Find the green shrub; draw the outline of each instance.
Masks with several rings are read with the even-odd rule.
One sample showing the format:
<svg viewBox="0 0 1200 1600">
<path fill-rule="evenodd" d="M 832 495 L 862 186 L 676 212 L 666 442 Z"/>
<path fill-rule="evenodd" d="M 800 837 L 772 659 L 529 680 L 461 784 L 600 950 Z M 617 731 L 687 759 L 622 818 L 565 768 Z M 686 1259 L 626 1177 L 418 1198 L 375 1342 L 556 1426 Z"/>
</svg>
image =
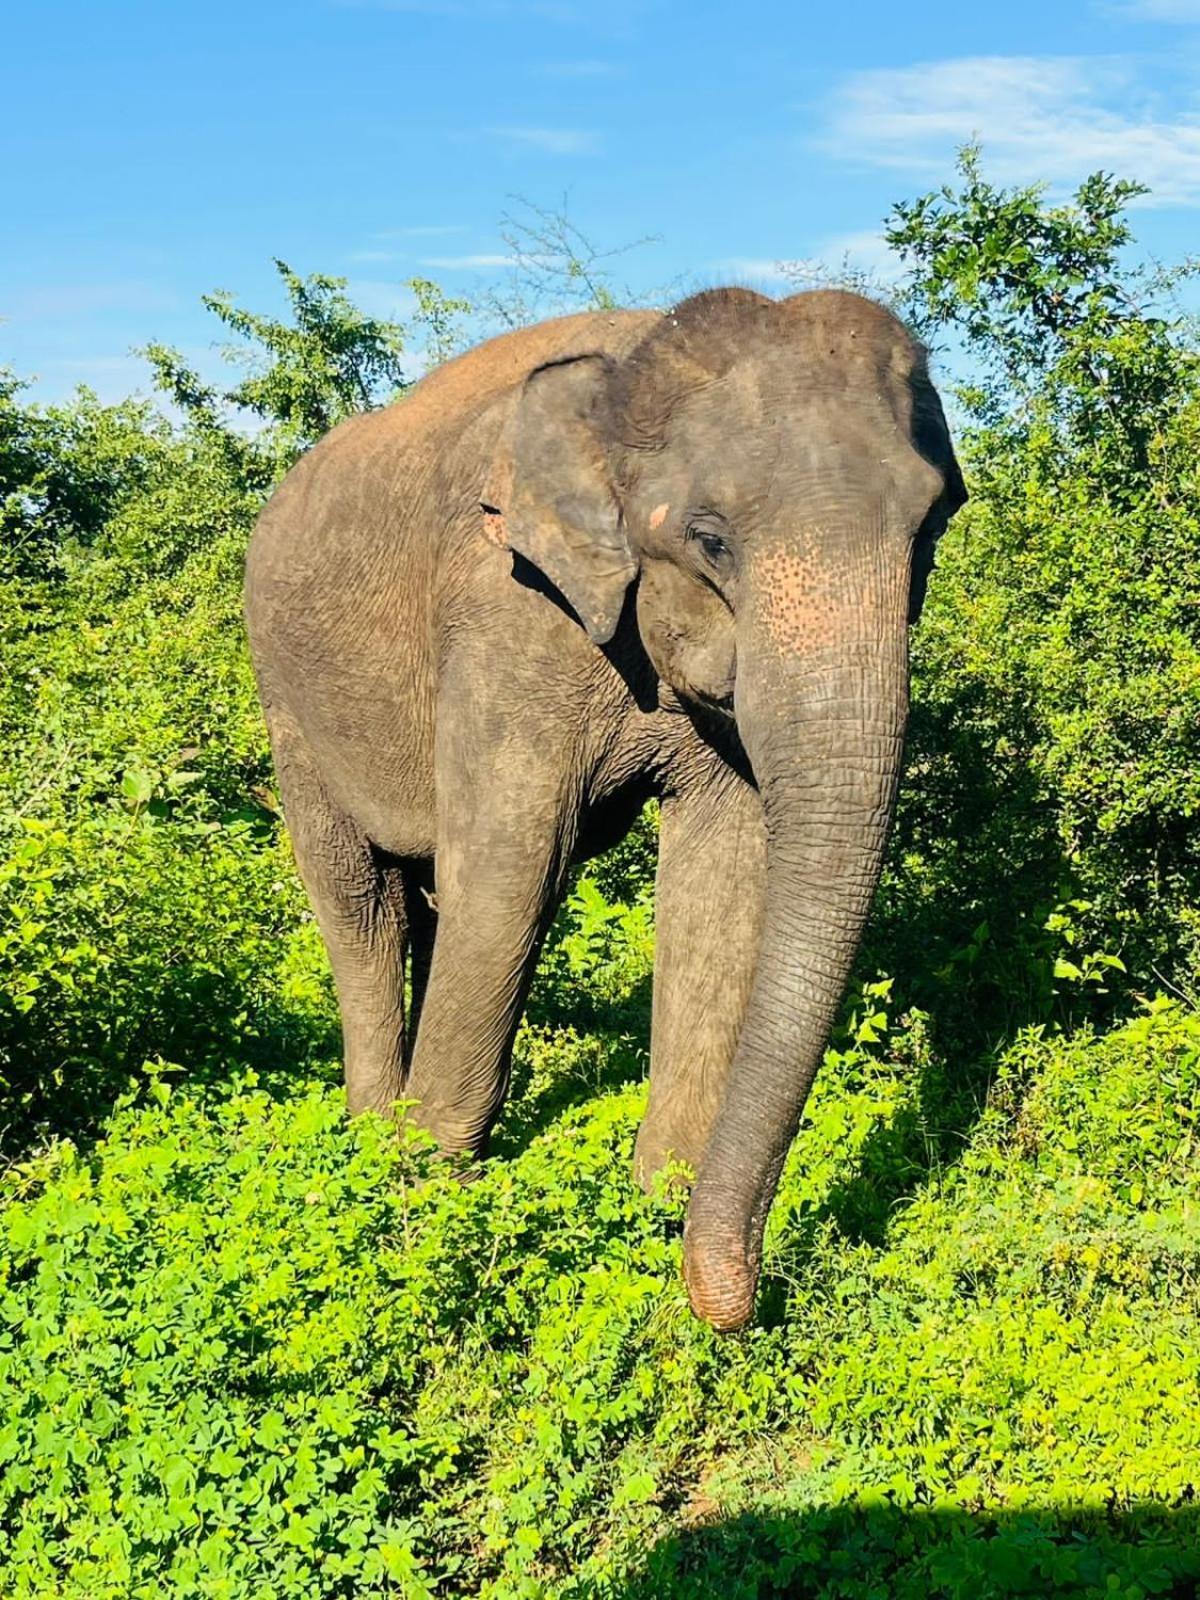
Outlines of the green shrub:
<svg viewBox="0 0 1200 1600">
<path fill-rule="evenodd" d="M 1200 615 L 1197 469 L 1200 393 L 1194 327 L 1172 305 L 1171 290 L 1193 267 L 1153 275 L 1128 263 L 1125 209 L 1138 188 L 1100 175 L 1086 181 L 1071 204 L 1051 206 L 1036 188 L 998 190 L 983 179 L 976 152 L 966 151 L 958 184 L 894 209 L 887 235 L 910 268 L 900 305 L 933 337 L 951 328 L 963 347 L 971 382 L 957 386 L 961 443 L 972 499 L 943 538 L 923 620 L 913 637 L 914 701 L 908 768 L 879 921 L 878 965 L 897 976 L 905 994 L 937 1010 L 927 979 L 953 960 L 985 1039 L 1054 1012 L 1053 965 L 1062 953 L 1045 923 L 1065 902 L 1074 902 L 1086 945 L 1119 956 L 1131 970 L 1191 989 L 1197 969 L 1196 889 L 1200 876 Z"/>
<path fill-rule="evenodd" d="M 62 1144 L 8 1174 L 2 1261 L 0 1552 L 14 1595 L 415 1593 L 571 1594 L 637 1582 L 647 1538 L 677 1523 L 701 1473 L 708 1516 L 723 1512 L 727 1532 L 692 1537 L 714 1587 L 745 1507 L 798 1530 L 788 1559 L 821 1574 L 821 1595 L 875 1592 L 831 1583 L 847 1525 L 869 1518 L 859 1564 L 869 1573 L 885 1547 L 897 1582 L 971 1567 L 983 1526 L 1000 1518 L 1060 1576 L 1032 1592 L 1070 1594 L 1080 1571 L 1140 1582 L 1144 1545 L 1173 1571 L 1199 1573 L 1194 1542 L 1120 1538 L 1130 1508 L 1184 1502 L 1196 1489 L 1200 1204 L 1200 1021 L 1167 1003 L 1104 1038 L 1024 1036 L 1004 1059 L 992 1102 L 963 1159 L 924 1182 L 879 1243 L 862 1236 L 848 1189 L 911 1185 L 904 1143 L 891 1137 L 921 1101 L 920 1026 L 889 1029 L 877 994 L 830 1056 L 782 1187 L 768 1252 L 770 1325 L 724 1341 L 690 1319 L 680 1283 L 675 1200 L 645 1201 L 628 1177 L 640 1088 L 594 1096 L 466 1185 L 373 1117 L 347 1124 L 336 1087 L 314 1087 L 277 1101 L 250 1080 L 215 1098 L 155 1078 L 88 1155 Z M 531 1030 L 521 1053 L 547 1047 Z"/>
</svg>

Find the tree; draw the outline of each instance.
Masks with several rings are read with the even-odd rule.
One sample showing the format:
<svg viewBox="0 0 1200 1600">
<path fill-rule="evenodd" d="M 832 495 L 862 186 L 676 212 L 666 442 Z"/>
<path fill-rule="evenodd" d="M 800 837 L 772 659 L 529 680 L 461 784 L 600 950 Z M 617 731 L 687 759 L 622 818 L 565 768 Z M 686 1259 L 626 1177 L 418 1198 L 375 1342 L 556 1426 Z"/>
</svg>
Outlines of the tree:
<svg viewBox="0 0 1200 1600">
<path fill-rule="evenodd" d="M 647 236 L 607 250 L 596 245 L 570 218 L 565 198 L 560 209 L 554 212 L 521 199 L 516 210 L 502 216 L 498 233 L 508 253 L 506 259 L 510 274 L 506 283 L 484 295 L 482 306 L 486 318 L 503 329 L 527 325 L 545 317 L 575 312 L 613 310 L 636 301 L 631 290 L 615 281 L 612 262 L 652 240 Z M 667 290 L 655 298 L 671 299 Z"/>
<path fill-rule="evenodd" d="M 245 376 L 226 390 L 204 383 L 173 349 L 153 343 L 146 350 L 158 386 L 202 433 L 222 441 L 250 475 L 270 481 L 301 452 L 347 416 L 393 401 L 410 385 L 404 369 L 409 330 L 403 324 L 370 316 L 350 301 L 345 279 L 317 273 L 303 278 L 278 258 L 275 264 L 287 295 L 291 316 L 285 320 L 243 309 L 227 291 L 202 296 L 203 303 L 239 340 L 222 352 Z M 417 300 L 416 324 L 429 330 L 428 356 L 440 361 L 453 343 L 455 319 L 471 309 L 465 301 L 448 297 L 426 279 L 409 284 Z M 239 432 L 232 424 L 240 412 L 264 424 L 256 433 Z"/>
<path fill-rule="evenodd" d="M 926 339 L 956 338 L 973 372 L 956 393 L 966 420 L 958 441 L 973 499 L 943 540 L 925 618 L 913 637 L 914 701 L 909 781 L 903 793 L 890 905 L 898 941 L 910 940 L 919 981 L 944 960 L 971 959 L 983 993 L 1013 995 L 1015 971 L 1034 979 L 1036 946 L 1050 956 L 1064 915 L 1094 947 L 1121 954 L 1144 980 L 1153 969 L 1186 985 L 1200 966 L 1200 624 L 1200 532 L 1196 464 L 1200 434 L 1200 372 L 1193 326 L 1170 302 L 1171 290 L 1193 265 L 1165 274 L 1130 265 L 1128 207 L 1143 189 L 1099 172 L 1085 181 L 1069 204 L 1052 203 L 1037 187 L 999 188 L 985 181 L 977 149 L 961 155 L 958 182 L 893 208 L 886 234 L 909 268 L 900 303 Z M 972 943 L 973 931 L 986 924 L 986 950 Z"/>
<path fill-rule="evenodd" d="M 1157 437 L 1194 388 L 1196 359 L 1185 320 L 1170 304 L 1174 288 L 1198 269 L 1192 260 L 1166 272 L 1130 264 L 1124 255 L 1133 238 L 1126 212 L 1145 186 L 1100 172 L 1087 177 L 1068 204 L 1049 204 L 1040 185 L 1000 189 L 984 179 L 978 146 L 968 146 L 958 156 L 959 187 L 949 185 L 892 208 L 885 235 L 908 269 L 898 304 L 916 330 L 929 339 L 951 332 L 960 338 L 976 378 L 959 389 L 959 399 L 975 423 L 1047 425 L 1062 433 L 1065 448 L 1092 445 L 1098 468 L 1107 457 L 1112 487 L 1146 472 Z"/>
</svg>

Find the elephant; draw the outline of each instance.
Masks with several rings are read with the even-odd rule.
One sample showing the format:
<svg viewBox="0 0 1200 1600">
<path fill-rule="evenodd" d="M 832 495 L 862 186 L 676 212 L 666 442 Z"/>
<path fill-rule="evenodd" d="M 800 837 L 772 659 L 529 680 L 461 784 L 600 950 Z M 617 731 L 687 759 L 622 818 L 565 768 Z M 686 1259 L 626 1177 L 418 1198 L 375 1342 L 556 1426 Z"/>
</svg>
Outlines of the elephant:
<svg viewBox="0 0 1200 1600">
<path fill-rule="evenodd" d="M 437 368 L 392 405 L 344 420 L 294 465 L 262 511 L 247 556 L 245 606 L 251 651 L 295 858 L 331 961 L 339 1001 L 349 1111 L 390 1111 L 402 1099 L 445 1153 L 482 1156 L 506 1094 L 514 1039 L 541 944 L 575 865 L 616 844 L 653 796 L 661 802 L 648 1101 L 634 1153 L 642 1184 L 672 1159 L 694 1173 L 684 1229 L 684 1277 L 694 1313 L 724 1331 L 753 1318 L 765 1219 L 851 969 L 879 875 L 896 793 L 908 707 L 908 625 L 920 611 L 938 537 L 967 496 L 923 347 L 890 310 L 855 292 L 819 288 L 779 299 L 729 286 L 697 293 L 668 310 L 587 311 L 501 334 Z"/>
</svg>

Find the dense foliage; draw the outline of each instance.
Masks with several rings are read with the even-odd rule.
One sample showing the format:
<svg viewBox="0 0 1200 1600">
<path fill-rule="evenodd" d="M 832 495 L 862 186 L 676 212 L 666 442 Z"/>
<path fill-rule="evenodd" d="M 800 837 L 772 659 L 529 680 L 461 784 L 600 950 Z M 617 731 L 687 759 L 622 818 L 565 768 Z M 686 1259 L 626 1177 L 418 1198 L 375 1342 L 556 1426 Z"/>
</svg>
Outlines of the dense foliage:
<svg viewBox="0 0 1200 1600">
<path fill-rule="evenodd" d="M 914 651 L 914 716 L 902 812 L 872 932 L 773 1212 L 758 1326 L 724 1341 L 689 1317 L 679 1277 L 679 1195 L 642 1198 L 628 1175 L 644 1074 L 652 958 L 652 820 L 576 885 L 541 966 L 495 1159 L 466 1187 L 378 1119 L 345 1120 L 338 1083 L 336 1016 L 324 957 L 289 861 L 240 630 L 240 558 L 257 505 L 293 455 L 332 420 L 402 389 L 407 347 L 444 354 L 463 308 L 420 284 L 416 330 L 362 317 L 335 280 L 280 273 L 292 312 L 284 322 L 211 301 L 250 357 L 239 383 L 219 393 L 161 347 L 149 353 L 174 421 L 145 403 L 33 405 L 14 378 L 0 382 L 0 1136 L 8 1160 L 0 1219 L 0 1573 L 13 1596 L 660 1596 L 1191 1595 L 1199 1582 L 1200 1023 L 1191 1001 L 1200 949 L 1196 828 L 1200 662 L 1197 345 L 1163 282 L 1128 269 L 1127 186 L 1093 178 L 1070 207 L 987 185 L 969 152 L 958 185 L 896 209 L 891 238 L 909 262 L 904 309 L 966 365 L 959 441 L 974 499 L 946 537 Z"/>
<path fill-rule="evenodd" d="M 997 191 L 982 179 L 974 152 L 963 157 L 962 187 L 897 208 L 888 237 L 912 266 L 901 305 L 930 330 L 950 328 L 963 338 L 973 380 L 958 391 L 973 502 L 946 540 L 927 621 L 914 638 L 917 710 L 902 832 L 926 866 L 899 889 L 909 918 L 916 884 L 922 899 L 954 876 L 963 914 L 989 923 L 989 938 L 1012 942 L 1022 917 L 1028 939 L 1056 908 L 1085 930 L 1085 941 L 1122 957 L 1141 982 L 1189 985 L 1197 964 L 1196 886 L 1200 879 L 1200 568 L 1196 562 L 1200 444 L 1200 342 L 1189 319 L 1166 314 L 1183 271 L 1150 275 L 1121 264 L 1131 236 L 1120 210 L 1136 189 L 1099 177 L 1087 181 L 1072 207 L 1048 207 L 1035 190 Z M 929 935 L 937 945 L 953 926 L 938 895 Z M 1009 961 L 1002 986 L 1017 986 Z"/>
</svg>

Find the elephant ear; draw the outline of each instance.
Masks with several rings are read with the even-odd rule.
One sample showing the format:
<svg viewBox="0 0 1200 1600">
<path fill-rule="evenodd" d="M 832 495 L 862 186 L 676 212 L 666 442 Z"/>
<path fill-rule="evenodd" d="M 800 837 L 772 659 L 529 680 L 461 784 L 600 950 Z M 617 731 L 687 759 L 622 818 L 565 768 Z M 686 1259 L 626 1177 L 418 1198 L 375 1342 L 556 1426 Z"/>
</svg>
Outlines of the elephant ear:
<svg viewBox="0 0 1200 1600">
<path fill-rule="evenodd" d="M 923 370 L 914 393 L 914 443 L 924 457 L 943 471 L 945 479 L 944 500 L 944 517 L 947 522 L 967 501 L 969 496 L 953 446 L 940 397 Z"/>
<path fill-rule="evenodd" d="M 608 444 L 611 414 L 609 387 L 611 361 L 601 354 L 584 354 L 549 363 L 534 370 L 523 383 L 482 499 L 486 535 L 496 544 L 511 548 L 536 566 L 562 593 L 595 643 L 606 644 L 616 631 L 627 588 L 638 570 L 623 531 L 620 509 L 611 481 Z"/>
</svg>

